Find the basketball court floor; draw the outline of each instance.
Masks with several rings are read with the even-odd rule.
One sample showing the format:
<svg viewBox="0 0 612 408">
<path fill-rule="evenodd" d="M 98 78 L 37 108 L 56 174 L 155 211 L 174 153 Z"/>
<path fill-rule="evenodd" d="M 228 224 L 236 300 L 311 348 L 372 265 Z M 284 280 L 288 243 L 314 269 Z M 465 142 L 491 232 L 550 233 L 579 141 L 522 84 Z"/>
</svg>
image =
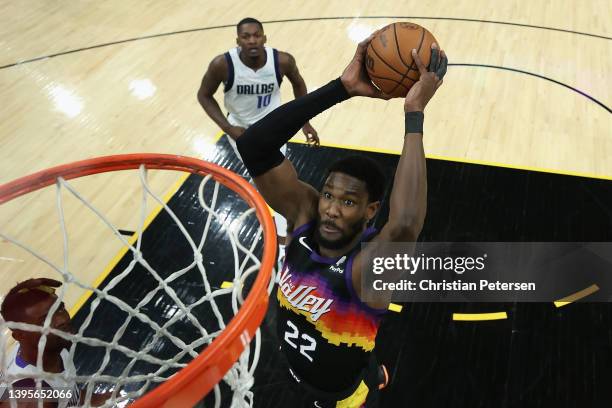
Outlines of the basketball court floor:
<svg viewBox="0 0 612 408">
<path fill-rule="evenodd" d="M 428 27 L 448 54 L 450 66 L 443 86 L 426 109 L 425 150 L 428 157 L 429 208 L 422 240 L 429 241 L 611 241 L 612 227 L 612 62 L 611 3 L 606 1 L 506 1 L 339 2 L 295 1 L 280 6 L 273 2 L 114 2 L 0 2 L 0 92 L 3 102 L 0 112 L 0 184 L 55 165 L 97 156 L 125 153 L 156 152 L 206 158 L 243 172 L 215 125 L 203 112 L 195 96 L 209 60 L 235 45 L 235 23 L 247 15 L 262 20 L 270 46 L 292 53 L 310 90 L 338 76 L 353 54 L 356 43 L 378 27 L 405 19 Z M 384 407 L 493 406 L 608 406 L 612 400 L 608 385 L 612 379 L 612 308 L 609 303 L 545 304 L 454 304 L 399 304 L 383 323 L 377 343 L 377 357 L 391 368 L 392 382 L 381 398 Z M 330 159 L 356 150 L 375 158 L 390 172 L 401 149 L 403 128 L 402 101 L 352 99 L 312 120 L 321 137 L 321 149 L 306 148 L 299 133 L 290 146 L 290 156 L 301 176 L 319 187 L 321 170 Z M 68 202 L 71 267 L 87 283 L 104 285 L 120 262 L 121 245 L 96 220 Z M 62 241 L 52 192 L 41 192 L 1 206 L 0 231 L 24 240 L 57 264 L 62 262 Z M 139 186 L 125 174 L 74 181 L 80 192 L 100 208 L 125 235 L 138 230 Z M 297 397 L 288 392 L 282 359 L 277 357 L 273 313 L 269 313 L 262 327 L 264 346 L 254 388 L 256 407 L 293 407 Z M 0 294 L 27 277 L 58 276 L 6 241 L 0 241 Z M 188 179 L 162 172 L 150 174 L 151 187 L 176 208 L 188 208 L 193 188 Z M 80 291 L 66 293 L 67 307 L 76 318 L 89 303 Z M 153 219 L 146 233 L 164 235 Z M 284 81 L 283 101 L 292 100 L 291 87 Z M 99 325 L 113 327 L 108 318 L 99 315 Z M 227 202 L 228 211 L 240 211 Z"/>
</svg>

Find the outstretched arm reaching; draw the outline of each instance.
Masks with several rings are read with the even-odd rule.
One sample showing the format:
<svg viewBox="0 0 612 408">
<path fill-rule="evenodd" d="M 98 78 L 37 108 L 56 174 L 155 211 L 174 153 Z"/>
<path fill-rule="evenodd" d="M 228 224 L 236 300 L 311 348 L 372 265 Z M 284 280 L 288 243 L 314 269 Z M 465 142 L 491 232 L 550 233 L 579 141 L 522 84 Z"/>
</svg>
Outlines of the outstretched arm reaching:
<svg viewBox="0 0 612 408">
<path fill-rule="evenodd" d="M 315 213 L 318 193 L 313 187 L 300 181 L 292 164 L 280 153 L 279 149 L 309 120 L 334 105 L 354 96 L 365 96 L 389 99 L 375 88 L 362 70 L 365 51 L 373 36 L 370 37 L 358 45 L 356 54 L 339 79 L 333 81 L 313 92 L 281 106 L 247 129 L 237 142 L 237 146 L 245 164 L 261 193 L 267 202 L 293 225 L 299 225 L 312 219 Z"/>
<path fill-rule="evenodd" d="M 388 220 L 374 242 L 415 242 L 420 234 L 424 223 L 427 206 L 427 183 L 426 164 L 423 143 L 423 130 L 424 108 L 442 83 L 442 79 L 446 72 L 447 60 L 445 53 L 434 43 L 432 47 L 432 55 L 429 69 L 424 66 L 417 53 L 413 50 L 412 55 L 420 72 L 420 80 L 414 84 L 406 96 L 404 105 L 405 117 L 405 128 L 403 149 L 396 170 L 390 200 L 390 210 Z M 363 270 L 362 260 L 367 249 L 358 254 L 354 264 L 352 273 L 353 285 L 357 293 L 361 293 L 361 282 Z M 385 307 L 386 300 L 370 304 L 375 307 Z"/>
<path fill-rule="evenodd" d="M 425 217 L 427 204 L 427 180 L 425 158 L 423 143 L 423 124 L 425 107 L 436 91 L 441 86 L 443 77 L 446 71 L 447 61 L 444 51 L 440 51 L 435 43 L 432 46 L 432 56 L 429 71 L 423 64 L 415 50 L 411 53 L 420 72 L 420 80 L 415 83 L 406 96 L 404 105 L 405 117 L 405 130 L 403 150 L 397 167 L 390 199 L 390 211 L 388 220 L 376 239 L 380 241 L 402 241 L 411 242 L 416 241 L 422 229 Z"/>
</svg>

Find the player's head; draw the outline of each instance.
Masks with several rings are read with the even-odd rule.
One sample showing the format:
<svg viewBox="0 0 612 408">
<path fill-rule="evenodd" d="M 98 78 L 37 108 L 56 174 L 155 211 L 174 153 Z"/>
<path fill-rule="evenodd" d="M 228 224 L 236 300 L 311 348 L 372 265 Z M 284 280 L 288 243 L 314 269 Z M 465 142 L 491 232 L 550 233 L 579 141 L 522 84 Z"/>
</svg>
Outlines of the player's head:
<svg viewBox="0 0 612 408">
<path fill-rule="evenodd" d="M 247 17 L 241 20 L 237 25 L 237 44 L 241 48 L 243 55 L 253 59 L 257 58 L 264 53 L 264 45 L 267 41 L 264 31 L 262 23 L 254 18 Z"/>
<path fill-rule="evenodd" d="M 32 324 L 42 326 L 51 308 L 57 299 L 55 288 L 61 286 L 61 282 L 51 279 L 40 278 L 27 280 L 19 284 L 9 291 L 2 303 L 0 311 L 4 320 Z M 67 332 L 73 332 L 69 315 L 65 308 L 63 303 L 61 303 L 50 321 L 50 327 Z M 42 333 L 17 329 L 12 329 L 12 336 L 24 347 L 32 347 L 37 348 Z M 58 352 L 67 347 L 71 344 L 66 340 L 50 333 L 47 337 L 45 352 Z"/>
<path fill-rule="evenodd" d="M 375 215 L 379 207 L 384 191 L 385 179 L 382 171 L 376 162 L 364 156 L 351 156 L 339 160 L 332 164 L 328 171 L 328 175 L 320 193 L 316 234 L 316 238 L 320 246 L 329 249 L 341 249 L 350 244 L 357 236 L 363 232 L 367 224 Z"/>
</svg>

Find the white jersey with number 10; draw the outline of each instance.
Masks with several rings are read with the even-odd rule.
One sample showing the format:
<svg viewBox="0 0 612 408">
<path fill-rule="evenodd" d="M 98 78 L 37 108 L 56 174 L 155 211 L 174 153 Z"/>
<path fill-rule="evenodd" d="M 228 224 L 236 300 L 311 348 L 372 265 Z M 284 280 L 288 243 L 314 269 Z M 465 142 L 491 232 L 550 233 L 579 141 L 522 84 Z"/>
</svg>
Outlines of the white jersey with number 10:
<svg viewBox="0 0 612 408">
<path fill-rule="evenodd" d="M 224 104 L 229 113 L 228 120 L 232 125 L 246 128 L 258 121 L 280 105 L 280 89 L 281 77 L 279 67 L 277 50 L 265 46 L 266 62 L 264 66 L 256 71 L 248 67 L 241 61 L 239 56 L 240 48 L 234 48 L 224 54 L 228 65 L 228 78 L 224 90 Z"/>
</svg>

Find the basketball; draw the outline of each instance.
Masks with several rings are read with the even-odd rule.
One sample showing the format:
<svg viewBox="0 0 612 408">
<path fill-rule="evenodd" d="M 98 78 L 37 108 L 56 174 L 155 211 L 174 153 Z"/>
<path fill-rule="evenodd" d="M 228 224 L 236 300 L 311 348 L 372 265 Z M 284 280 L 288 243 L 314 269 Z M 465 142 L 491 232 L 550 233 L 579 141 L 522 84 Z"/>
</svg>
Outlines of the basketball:
<svg viewBox="0 0 612 408">
<path fill-rule="evenodd" d="M 368 74 L 375 86 L 385 93 L 394 97 L 405 97 L 411 87 L 419 79 L 420 74 L 412 58 L 411 49 L 416 49 L 421 60 L 426 67 L 429 65 L 431 54 L 431 45 L 434 41 L 440 46 L 431 32 L 419 25 L 407 22 L 398 22 L 386 26 L 375 36 L 367 48 L 366 67 Z"/>
</svg>

